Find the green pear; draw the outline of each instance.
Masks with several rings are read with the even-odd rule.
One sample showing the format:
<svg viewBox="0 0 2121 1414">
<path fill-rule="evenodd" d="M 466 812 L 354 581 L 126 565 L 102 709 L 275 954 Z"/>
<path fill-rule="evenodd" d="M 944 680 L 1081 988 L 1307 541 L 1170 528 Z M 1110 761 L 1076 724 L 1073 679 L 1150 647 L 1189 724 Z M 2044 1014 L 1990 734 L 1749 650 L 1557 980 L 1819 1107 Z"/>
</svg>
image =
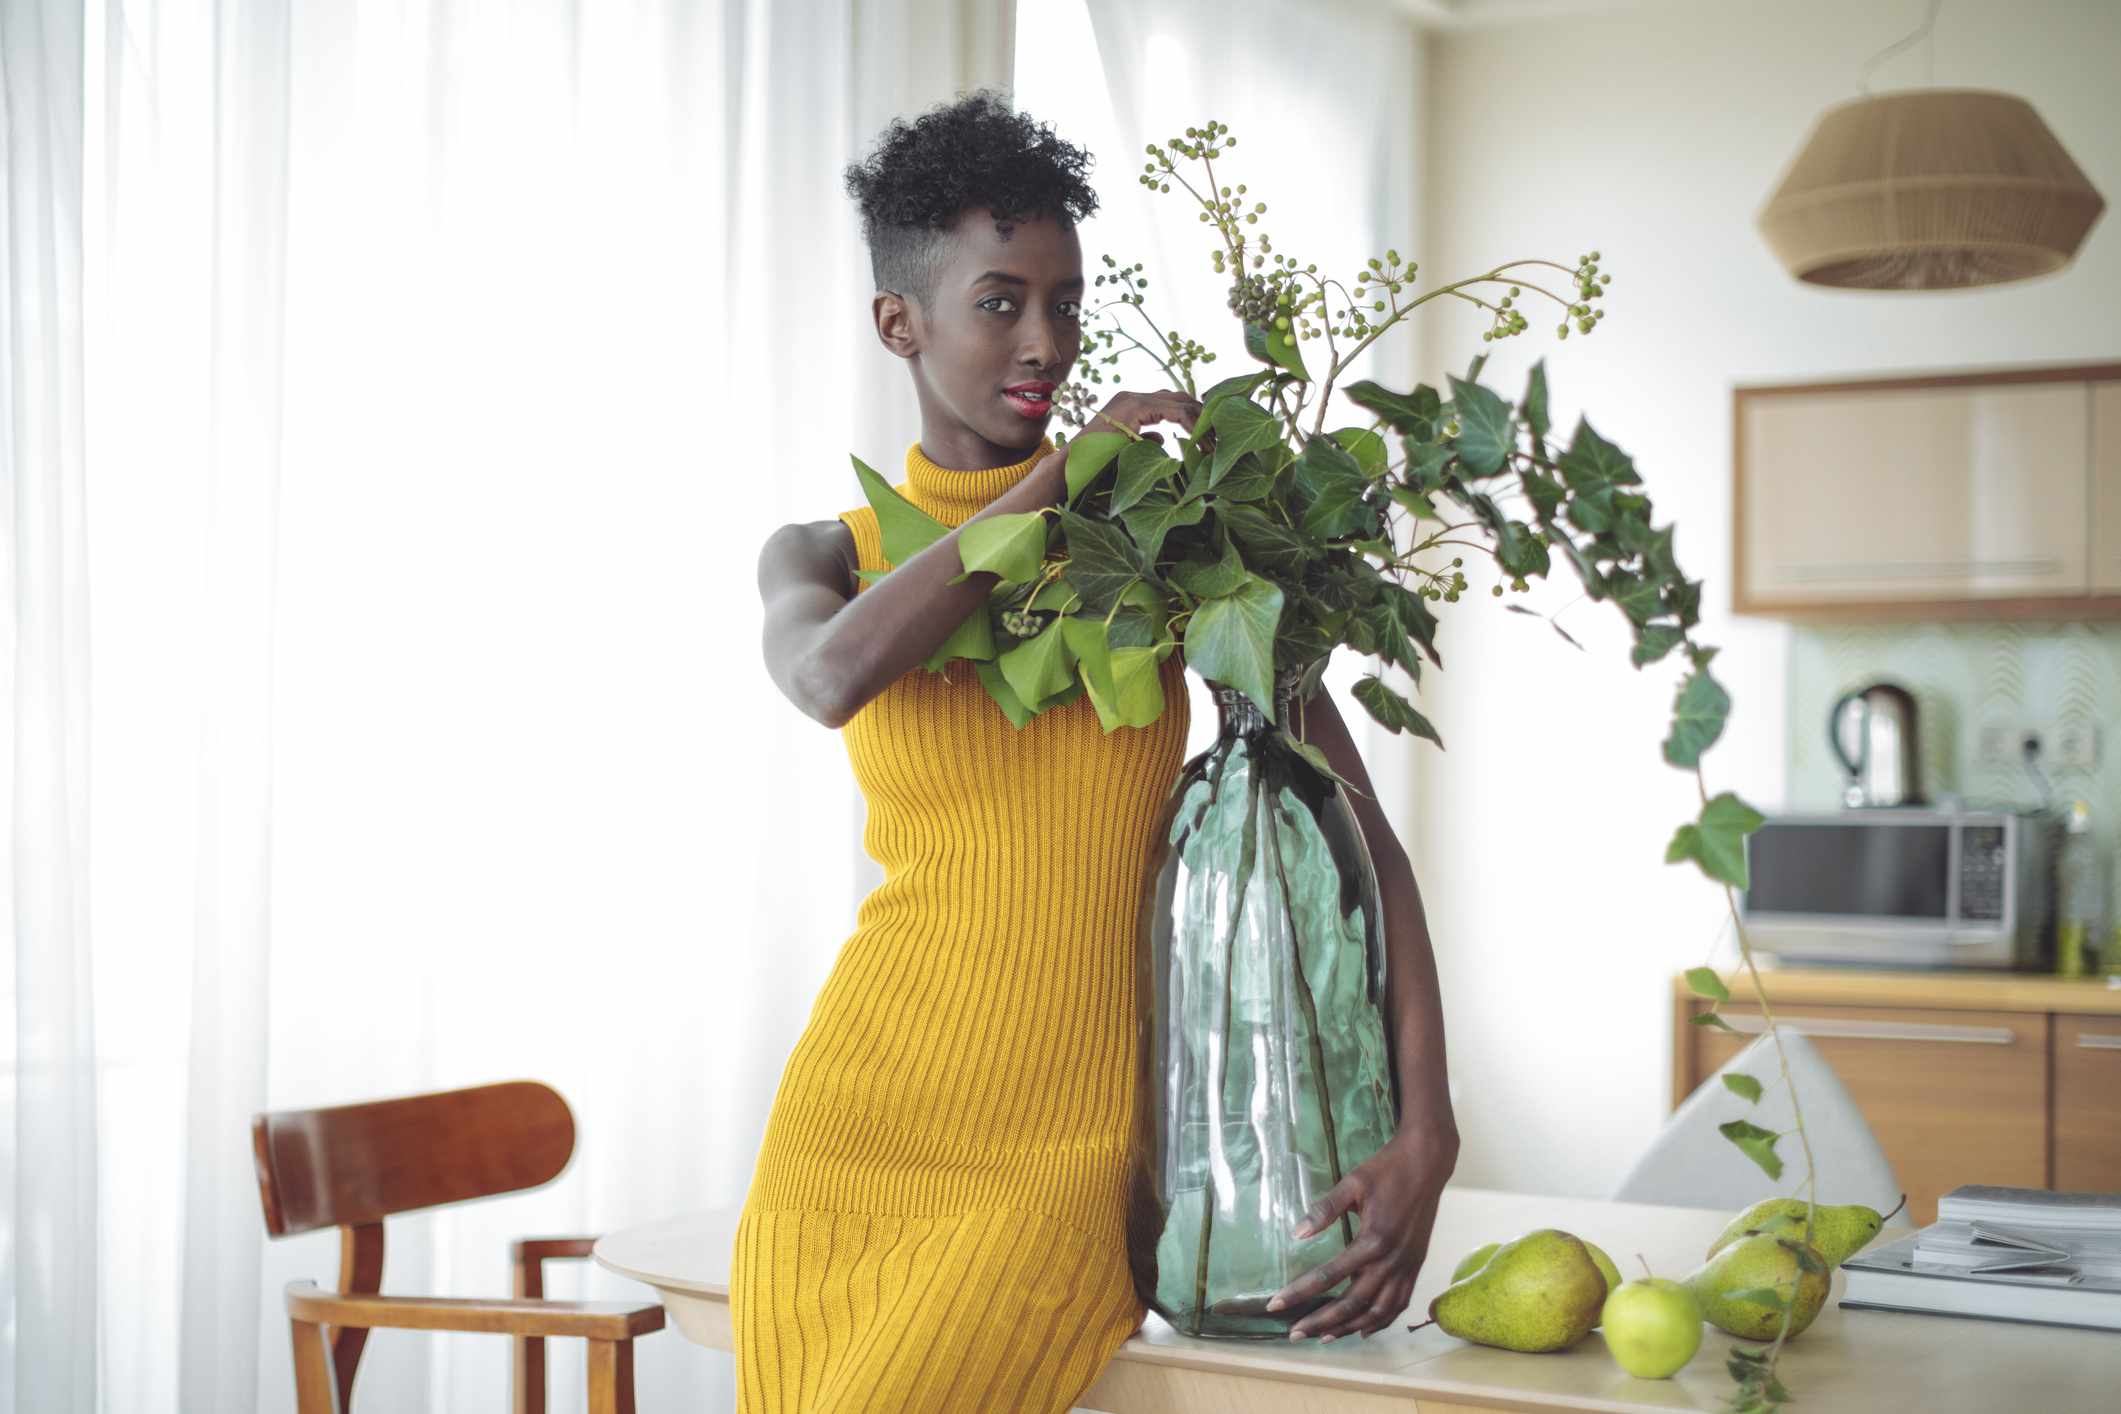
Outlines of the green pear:
<svg viewBox="0 0 2121 1414">
<path fill-rule="evenodd" d="M 1816 1248 L 1806 1247 L 1817 1270 L 1805 1270 L 1798 1257 L 1796 1238 L 1759 1233 L 1746 1235 L 1722 1249 L 1684 1280 L 1708 1322 L 1731 1334 L 1753 1340 L 1773 1340 L 1782 1324 L 1782 1310 L 1771 1298 L 1794 1303 L 1788 1332 L 1792 1338 L 1808 1327 L 1825 1303 L 1830 1285 L 1829 1268 Z"/>
<path fill-rule="evenodd" d="M 1810 1242 L 1830 1269 L 1838 1267 L 1874 1239 L 1886 1220 L 1901 1210 L 1899 1206 L 1886 1215 L 1863 1205 L 1820 1205 L 1814 1210 Z M 1711 1244 L 1706 1255 L 1711 1257 L 1744 1235 L 1762 1231 L 1776 1232 L 1794 1238 L 1802 1238 L 1806 1204 L 1797 1198 L 1772 1198 L 1757 1203 L 1737 1216 Z"/>
<path fill-rule="evenodd" d="M 1473 1342 L 1521 1352 L 1565 1350 L 1585 1337 L 1597 1320 L 1606 1296 L 1605 1279 L 1582 1241 L 1569 1233 L 1542 1228 L 1499 1246 L 1487 1262 L 1467 1278 L 1455 1282 L 1432 1301 L 1428 1313 L 1445 1332 Z"/>
<path fill-rule="evenodd" d="M 1490 1242 L 1476 1249 L 1460 1261 L 1452 1274 L 1452 1283 L 1460 1281 L 1481 1269 L 1498 1249 L 1501 1244 L 1496 1242 Z"/>
<path fill-rule="evenodd" d="M 1596 1244 L 1584 1239 L 1584 1245 L 1598 1267 L 1605 1282 L 1606 1292 L 1609 1297 L 1613 1290 L 1622 1284 L 1620 1274 L 1616 1265 L 1605 1251 Z M 1602 1322 L 1602 1314 L 1600 1320 L 1594 1323 L 1594 1328 Z"/>
</svg>

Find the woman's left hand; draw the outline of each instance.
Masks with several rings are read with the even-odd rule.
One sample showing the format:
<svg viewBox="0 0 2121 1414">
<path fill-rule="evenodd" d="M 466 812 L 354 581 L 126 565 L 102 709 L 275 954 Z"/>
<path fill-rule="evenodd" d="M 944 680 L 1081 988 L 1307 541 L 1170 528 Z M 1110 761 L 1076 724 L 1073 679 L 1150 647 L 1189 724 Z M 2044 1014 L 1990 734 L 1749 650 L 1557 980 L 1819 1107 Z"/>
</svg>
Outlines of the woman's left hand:
<svg viewBox="0 0 2121 1414">
<path fill-rule="evenodd" d="M 1288 1284 L 1271 1299 L 1268 1310 L 1299 1305 L 1352 1276 L 1350 1286 L 1341 1296 L 1305 1316 L 1289 1333 L 1292 1340 L 1318 1335 L 1324 1342 L 1346 1333 L 1366 1334 L 1383 1329 L 1405 1310 L 1426 1257 L 1442 1189 L 1455 1167 L 1458 1146 L 1455 1131 L 1434 1137 L 1402 1131 L 1367 1161 L 1350 1172 L 1306 1211 L 1294 1236 L 1303 1237 L 1323 1230 L 1350 1211 L 1359 1217 L 1357 1237 L 1344 1251 Z"/>
</svg>

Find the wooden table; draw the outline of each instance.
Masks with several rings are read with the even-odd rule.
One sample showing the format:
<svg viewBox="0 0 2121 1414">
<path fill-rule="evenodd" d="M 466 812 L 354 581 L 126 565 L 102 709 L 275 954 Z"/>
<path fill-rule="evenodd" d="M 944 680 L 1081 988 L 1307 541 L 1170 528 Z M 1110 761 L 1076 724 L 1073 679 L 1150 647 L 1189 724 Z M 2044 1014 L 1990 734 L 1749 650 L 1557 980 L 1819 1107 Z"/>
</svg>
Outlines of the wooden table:
<svg viewBox="0 0 2121 1414">
<path fill-rule="evenodd" d="M 1669 1381 L 1636 1380 L 1612 1361 L 1597 1331 L 1568 1352 L 1531 1356 L 1470 1345 L 1431 1327 L 1408 1333 L 1466 1251 L 1540 1227 L 1558 1227 L 1599 1243 L 1629 1275 L 1640 1274 L 1639 1252 L 1660 1276 L 1689 1273 L 1730 1216 L 1721 1212 L 1451 1188 L 1440 1207 L 1428 1266 L 1400 1323 L 1375 1336 L 1316 1343 L 1218 1341 L 1184 1337 L 1153 1312 L 1079 1401 L 1082 1407 L 1117 1414 L 1455 1414 L 1473 1410 L 1706 1411 L 1721 1410 L 1731 1386 L 1723 1364 L 1734 1339 L 1709 1327 L 1696 1359 Z M 1784 1356 L 1783 1377 L 1805 1414 L 1911 1408 L 1934 1414 L 2056 1414 L 2114 1410 L 2121 1393 L 2121 1333 L 1839 1308 L 1840 1274 L 1833 1300 Z M 732 1209 L 690 1214 L 608 1234 L 594 1249 L 600 1265 L 656 1287 L 674 1327 L 699 1345 L 732 1349 L 727 1276 L 737 1212 Z"/>
</svg>

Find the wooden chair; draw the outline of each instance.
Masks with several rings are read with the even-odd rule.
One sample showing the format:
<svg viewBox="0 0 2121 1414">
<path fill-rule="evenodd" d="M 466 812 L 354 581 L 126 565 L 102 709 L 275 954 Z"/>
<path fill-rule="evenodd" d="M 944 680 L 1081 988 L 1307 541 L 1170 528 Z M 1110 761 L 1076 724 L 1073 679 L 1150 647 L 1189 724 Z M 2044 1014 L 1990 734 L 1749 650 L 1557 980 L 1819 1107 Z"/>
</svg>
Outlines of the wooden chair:
<svg viewBox="0 0 2121 1414">
<path fill-rule="evenodd" d="M 299 1414 L 339 1414 L 350 1407 L 352 1385 L 368 1330 L 377 1327 L 507 1334 L 514 1340 L 513 1401 L 514 1414 L 544 1414 L 546 1388 L 544 1339 L 587 1338 L 590 1414 L 633 1414 L 633 1339 L 664 1327 L 662 1306 L 543 1300 L 543 1262 L 589 1256 L 594 1237 L 524 1239 L 512 1243 L 515 1300 L 404 1297 L 379 1295 L 384 1253 L 383 1220 L 387 1215 L 538 1187 L 559 1175 L 571 1159 L 575 1138 L 573 1117 L 562 1097 L 541 1083 L 513 1082 L 346 1106 L 258 1114 L 251 1126 L 266 1229 L 275 1238 L 337 1225 L 342 1237 L 338 1291 L 327 1293 L 308 1280 L 289 1283 L 287 1293 Z"/>
</svg>

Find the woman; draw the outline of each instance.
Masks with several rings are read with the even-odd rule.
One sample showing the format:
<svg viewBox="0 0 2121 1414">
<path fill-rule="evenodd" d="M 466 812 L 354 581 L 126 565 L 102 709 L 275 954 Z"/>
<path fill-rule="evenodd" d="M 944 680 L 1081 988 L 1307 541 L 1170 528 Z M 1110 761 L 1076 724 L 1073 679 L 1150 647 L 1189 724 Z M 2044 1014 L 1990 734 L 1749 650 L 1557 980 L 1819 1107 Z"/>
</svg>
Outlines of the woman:
<svg viewBox="0 0 2121 1414">
<path fill-rule="evenodd" d="M 875 331 L 910 370 L 922 420 L 900 492 L 952 531 L 898 567 L 887 566 L 873 509 L 779 529 L 760 554 L 765 656 L 772 679 L 805 714 L 841 731 L 870 810 L 865 843 L 887 875 L 866 901 L 786 1065 L 736 1237 L 730 1284 L 741 1411 L 1067 1411 L 1147 1314 L 1130 1279 L 1123 1231 L 1135 1061 L 1134 926 L 1153 819 L 1181 768 L 1189 717 L 1180 656 L 1163 663 L 1167 709 L 1151 727 L 1104 733 L 1085 698 L 1013 727 L 962 662 L 943 674 L 915 670 L 995 586 L 991 573 L 959 577 L 958 528 L 972 521 L 1061 503 L 1064 459 L 1045 437 L 1052 393 L 1078 357 L 1084 281 L 1076 223 L 1096 209 L 1086 154 L 983 91 L 889 127 L 871 157 L 847 170 L 875 269 Z M 1397 1137 L 1307 1214 L 1313 1229 L 1354 1212 L 1361 1238 L 1280 1294 L 1293 1307 L 1353 1280 L 1295 1327 L 1294 1338 L 1380 1330 L 1406 1307 L 1458 1144 L 1448 1101 L 1433 963 L 1407 858 L 1368 795 L 1354 801 L 1383 888 L 1403 1112 Z M 1116 393 L 1097 417 L 1161 441 L 1152 423 L 1191 428 L 1201 409 L 1191 394 L 1169 391 Z M 1336 770 L 1369 792 L 1367 777 L 1334 704 L 1320 694 L 1303 721 Z"/>
</svg>

